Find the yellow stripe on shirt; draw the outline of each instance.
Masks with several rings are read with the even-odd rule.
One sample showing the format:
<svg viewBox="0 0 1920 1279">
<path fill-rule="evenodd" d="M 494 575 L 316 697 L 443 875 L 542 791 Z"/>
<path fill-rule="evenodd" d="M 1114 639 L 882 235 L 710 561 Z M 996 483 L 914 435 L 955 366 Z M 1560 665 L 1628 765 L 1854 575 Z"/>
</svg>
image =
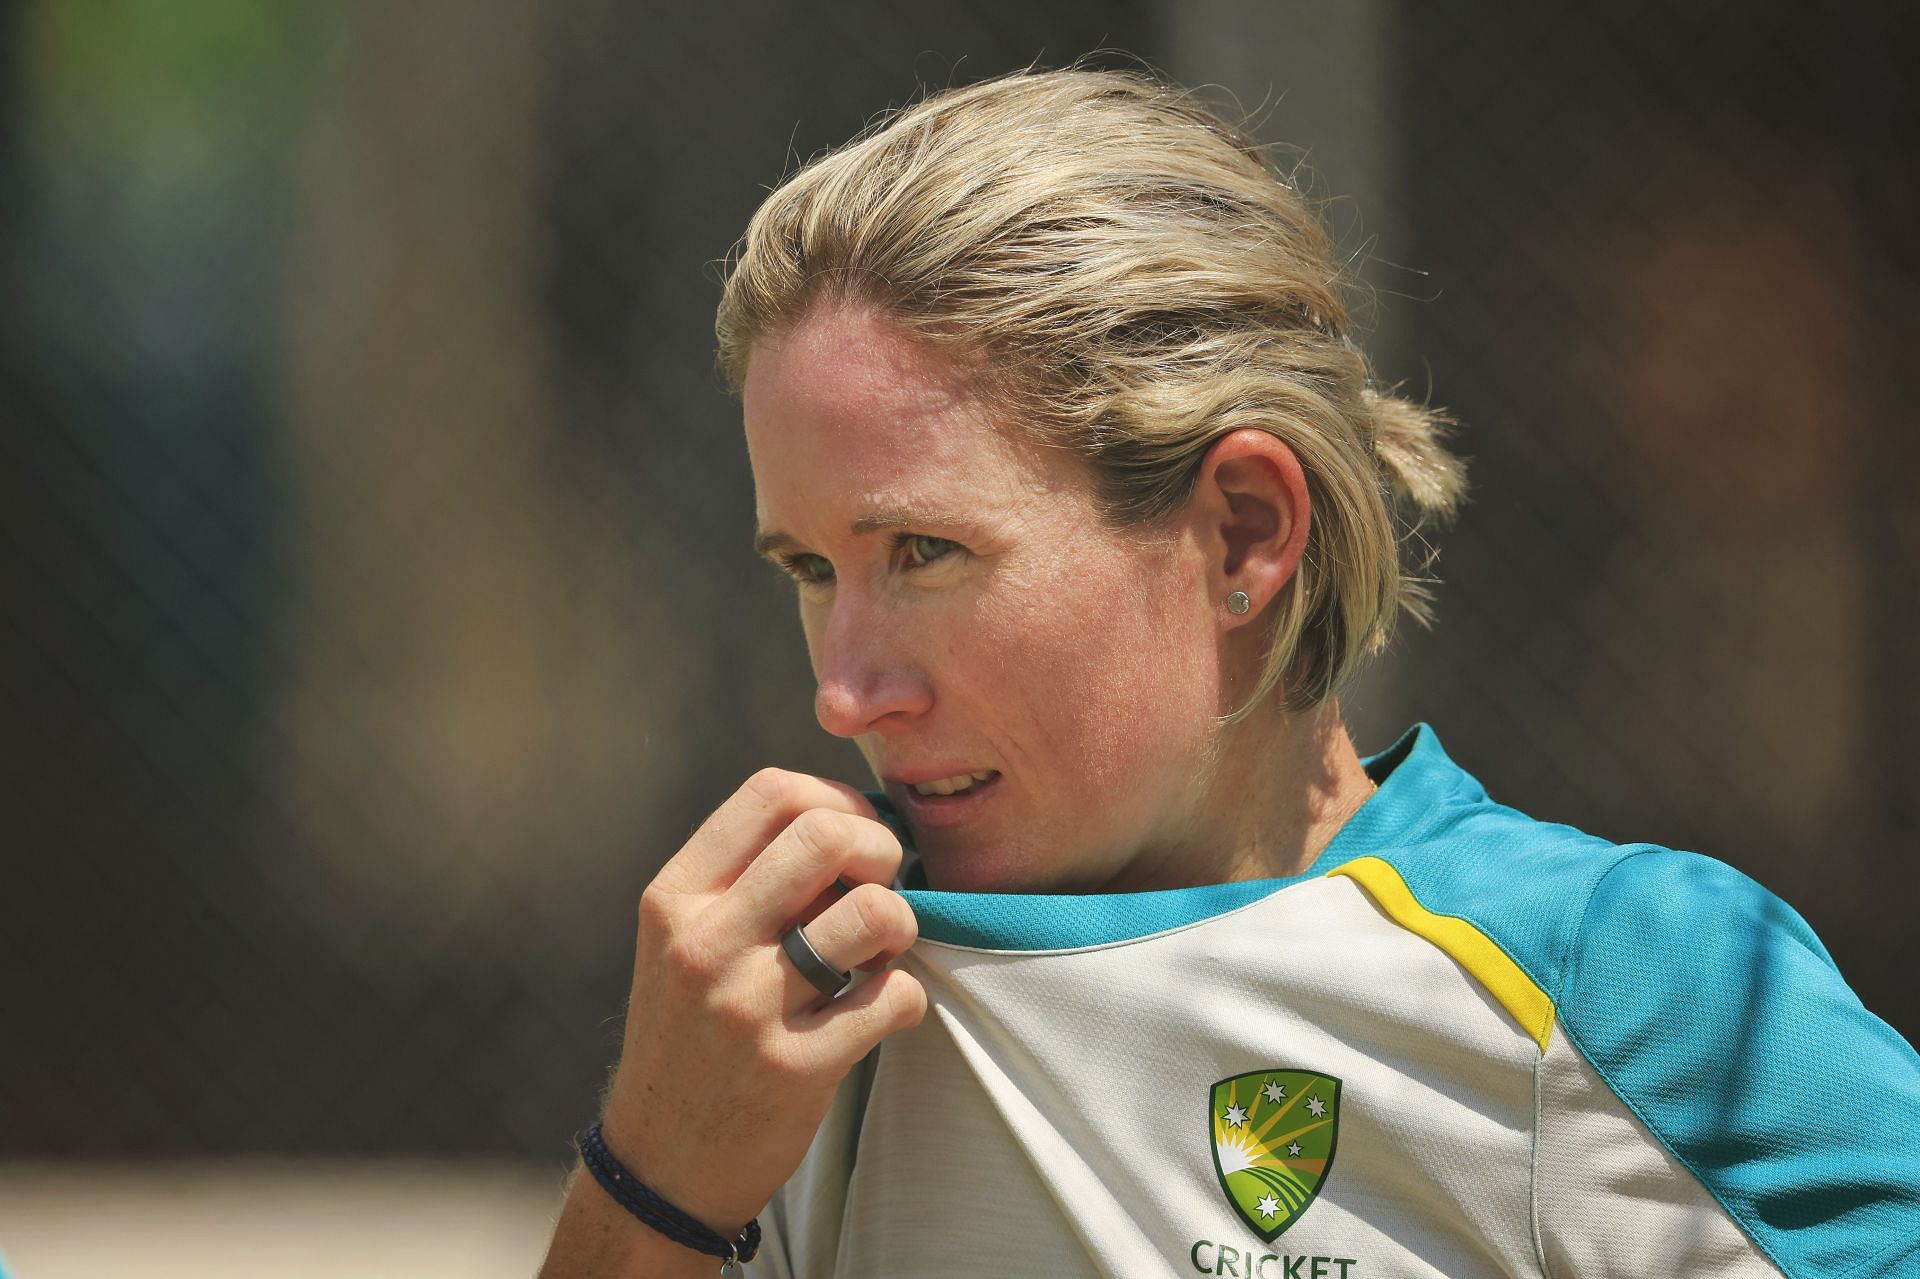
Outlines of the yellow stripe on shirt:
<svg viewBox="0 0 1920 1279">
<path fill-rule="evenodd" d="M 1359 857 L 1327 872 L 1327 876 L 1348 876 L 1362 887 L 1386 915 L 1401 926 L 1435 944 L 1482 986 L 1546 1052 L 1556 1014 L 1552 1000 L 1500 946 L 1469 922 L 1456 916 L 1434 914 L 1417 900 L 1393 865 L 1377 857 Z"/>
</svg>

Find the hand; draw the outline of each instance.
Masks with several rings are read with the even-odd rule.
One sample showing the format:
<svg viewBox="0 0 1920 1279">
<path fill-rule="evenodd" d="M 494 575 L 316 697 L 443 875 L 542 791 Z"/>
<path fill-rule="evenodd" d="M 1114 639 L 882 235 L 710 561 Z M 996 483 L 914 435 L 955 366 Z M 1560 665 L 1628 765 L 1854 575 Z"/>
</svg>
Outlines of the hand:
<svg viewBox="0 0 1920 1279">
<path fill-rule="evenodd" d="M 754 1218 L 797 1167 L 844 1076 L 885 1036 L 918 1024 L 927 1010 L 926 992 L 910 973 L 884 967 L 917 941 L 917 923 L 905 900 L 890 888 L 903 858 L 900 843 L 858 790 L 814 777 L 770 769 L 757 774 L 714 812 L 641 895 L 635 965 L 622 1054 L 603 1119 L 605 1140 L 616 1156 L 655 1191 L 727 1237 Z M 800 922 L 819 956 L 838 969 L 884 970 L 830 1000 L 800 975 L 778 944 L 785 929 Z"/>
</svg>

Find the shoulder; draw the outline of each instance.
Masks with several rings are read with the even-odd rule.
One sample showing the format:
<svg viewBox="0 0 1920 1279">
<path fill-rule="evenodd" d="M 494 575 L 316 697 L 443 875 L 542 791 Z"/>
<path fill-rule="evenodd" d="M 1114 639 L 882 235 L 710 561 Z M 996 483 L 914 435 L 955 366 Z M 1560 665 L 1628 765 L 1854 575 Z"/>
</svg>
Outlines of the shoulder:
<svg viewBox="0 0 1920 1279">
<path fill-rule="evenodd" d="M 1641 847 L 1622 859 L 1596 885 L 1571 945 L 1557 1000 L 1565 1033 L 1612 1090 L 1790 1274 L 1879 1274 L 1920 1239 L 1920 1059 L 1898 1033 L 1862 1006 L 1809 926 L 1790 906 L 1743 874 L 1708 857 Z"/>
<path fill-rule="evenodd" d="M 1695 985 L 1704 977 L 1750 990 L 1759 982 L 1793 976 L 1825 985 L 1839 977 L 1826 947 L 1792 907 L 1748 876 L 1715 858 L 1649 844 L 1615 844 L 1564 825 L 1539 821 L 1482 798 L 1441 819 L 1423 839 L 1388 856 L 1414 893 L 1431 909 L 1467 919 L 1501 945 L 1562 1006 L 1562 1015 L 1600 1015 L 1632 1006 L 1638 995 L 1675 976 Z"/>
<path fill-rule="evenodd" d="M 1646 843 L 1617 844 L 1563 824 L 1542 821 L 1491 799 L 1479 782 L 1447 758 L 1424 726 L 1397 750 L 1405 753 L 1383 793 L 1397 788 L 1404 796 L 1368 852 L 1388 863 L 1425 910 L 1459 918 L 1490 938 L 1557 1004 L 1563 1020 L 1591 1022 L 1636 1009 L 1647 992 L 1670 980 L 1715 989 L 1731 987 L 1779 994 L 1778 981 L 1789 976 L 1823 987 L 1844 987 L 1824 946 L 1796 912 L 1772 893 L 1721 860 Z"/>
<path fill-rule="evenodd" d="M 1897 1033 L 1863 1007 L 1812 930 L 1788 904 L 1741 872 L 1713 858 L 1647 844 L 1619 845 L 1497 805 L 1471 779 L 1452 789 L 1402 845 L 1383 854 L 1426 910 L 1459 918 L 1512 958 L 1550 1002 L 1553 1023 L 1611 1090 L 1788 1273 L 1884 1274 L 1920 1231 L 1920 1058 Z"/>
</svg>

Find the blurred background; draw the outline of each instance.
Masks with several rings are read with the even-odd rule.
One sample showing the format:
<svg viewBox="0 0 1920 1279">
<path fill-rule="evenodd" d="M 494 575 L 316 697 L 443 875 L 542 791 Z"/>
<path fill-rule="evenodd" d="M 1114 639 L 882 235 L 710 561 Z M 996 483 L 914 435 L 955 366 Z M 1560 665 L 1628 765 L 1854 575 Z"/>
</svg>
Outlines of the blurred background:
<svg viewBox="0 0 1920 1279">
<path fill-rule="evenodd" d="M 18 1274 L 529 1274 L 540 1258 L 571 1147 L 616 1054 L 638 892 L 702 817 L 762 764 L 863 779 L 857 753 L 819 731 L 789 588 L 753 558 L 747 458 L 710 352 L 719 263 L 765 190 L 794 165 L 922 89 L 1119 49 L 1218 94 L 1293 152 L 1362 283 L 1361 323 L 1381 371 L 1456 413 L 1475 497 L 1440 546 L 1438 627 L 1411 629 L 1344 702 L 1364 752 L 1424 719 L 1497 798 L 1542 817 L 1721 856 L 1798 905 L 1868 1005 L 1911 1038 L 1920 1030 L 1920 969 L 1908 951 L 1920 816 L 1916 438 L 1907 383 L 1920 342 L 1915 7 L 1891 3 L 1414 4 L 1405 0 L 709 4 L 0 0 L 0 1138 L 0 1247 Z"/>
</svg>

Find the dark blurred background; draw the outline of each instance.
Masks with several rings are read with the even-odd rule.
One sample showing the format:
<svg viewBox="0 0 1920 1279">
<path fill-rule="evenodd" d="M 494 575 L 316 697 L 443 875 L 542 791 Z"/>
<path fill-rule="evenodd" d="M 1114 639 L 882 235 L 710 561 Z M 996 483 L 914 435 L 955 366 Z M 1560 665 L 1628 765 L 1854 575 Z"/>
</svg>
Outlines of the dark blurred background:
<svg viewBox="0 0 1920 1279">
<path fill-rule="evenodd" d="M 857 754 L 819 731 L 788 589 L 753 559 L 747 458 L 710 351 L 719 262 L 770 183 L 883 108 L 937 87 L 1111 47 L 1234 97 L 1267 139 L 1294 147 L 1363 285 L 1362 322 L 1381 371 L 1456 413 L 1475 497 L 1441 547 L 1438 627 L 1413 629 L 1345 701 L 1363 751 L 1423 719 L 1498 798 L 1541 817 L 1721 856 L 1800 907 L 1868 1005 L 1911 1037 L 1920 1029 L 1920 970 L 1907 951 L 1916 873 L 1916 441 L 1908 382 L 1919 336 L 1914 5 L 1269 3 L 629 4 L 581 0 L 497 4 L 0 3 L 0 1155 L 413 1154 L 522 1155 L 560 1167 L 615 1055 L 638 892 L 699 819 L 766 763 L 860 780 Z"/>
</svg>

